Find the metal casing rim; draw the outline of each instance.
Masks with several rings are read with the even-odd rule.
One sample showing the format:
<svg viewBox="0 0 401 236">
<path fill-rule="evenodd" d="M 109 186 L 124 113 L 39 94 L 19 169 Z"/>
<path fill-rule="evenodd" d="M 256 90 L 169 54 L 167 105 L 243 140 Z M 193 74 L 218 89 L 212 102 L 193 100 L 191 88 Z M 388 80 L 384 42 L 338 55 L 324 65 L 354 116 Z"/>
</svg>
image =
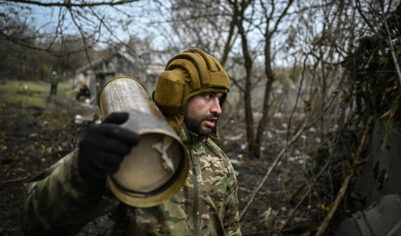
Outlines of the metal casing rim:
<svg viewBox="0 0 401 236">
<path fill-rule="evenodd" d="M 113 181 L 111 177 L 107 177 L 107 184 L 112 192 L 116 197 L 118 199 L 128 205 L 136 207 L 150 207 L 158 205 L 172 197 L 184 184 L 188 175 L 189 169 L 189 158 L 186 146 L 176 134 L 173 130 L 173 133 L 165 132 L 161 129 L 159 130 L 148 130 L 140 133 L 140 135 L 149 134 L 153 134 L 157 133 L 169 136 L 179 143 L 182 148 L 183 154 L 182 162 L 178 170 L 177 176 L 173 177 L 175 181 L 170 181 L 161 187 L 162 190 L 147 194 L 143 193 L 134 193 L 130 194 L 130 191 L 125 191 L 118 186 Z M 105 87 L 110 83 L 116 80 L 121 79 L 125 79 L 134 80 L 144 88 L 148 95 L 149 94 L 146 88 L 139 80 L 129 76 L 119 76 L 110 80 L 104 84 L 98 94 L 97 100 L 100 105 L 100 97 Z M 151 99 L 150 95 L 148 98 Z"/>
</svg>

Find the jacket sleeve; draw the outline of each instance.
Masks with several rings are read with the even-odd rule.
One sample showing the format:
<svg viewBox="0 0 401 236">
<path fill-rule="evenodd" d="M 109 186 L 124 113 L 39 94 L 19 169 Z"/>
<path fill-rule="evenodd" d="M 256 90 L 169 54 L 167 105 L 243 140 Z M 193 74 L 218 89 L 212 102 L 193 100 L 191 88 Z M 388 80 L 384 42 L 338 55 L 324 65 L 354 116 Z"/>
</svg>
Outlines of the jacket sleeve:
<svg viewBox="0 0 401 236">
<path fill-rule="evenodd" d="M 82 178 L 77 169 L 77 152 L 73 152 L 68 155 L 56 163 L 37 177 L 27 187 L 28 193 L 23 206 L 20 217 L 21 226 L 26 235 L 74 235 L 88 222 L 112 209 L 116 204 L 115 200 L 107 197 L 103 196 L 104 184 L 100 185 L 93 184 Z"/>
<path fill-rule="evenodd" d="M 238 187 L 238 183 L 236 177 L 236 173 L 229 159 L 226 155 L 214 142 L 209 142 L 214 146 L 212 147 L 225 163 L 227 170 L 227 176 L 230 180 L 230 184 L 227 187 L 227 191 L 224 200 L 223 223 L 224 230 L 226 235 L 233 236 L 240 236 L 242 235 L 240 227 L 239 210 L 239 203 L 237 195 Z"/>
<path fill-rule="evenodd" d="M 225 203 L 225 211 L 223 224 L 227 235 L 232 236 L 230 235 L 241 236 L 242 234 L 240 229 L 239 210 L 239 203 L 238 199 L 237 194 L 238 187 L 237 182 L 235 175 L 235 172 L 232 168 L 233 172 L 233 180 L 231 188 L 231 192 L 229 194 L 226 198 Z"/>
</svg>

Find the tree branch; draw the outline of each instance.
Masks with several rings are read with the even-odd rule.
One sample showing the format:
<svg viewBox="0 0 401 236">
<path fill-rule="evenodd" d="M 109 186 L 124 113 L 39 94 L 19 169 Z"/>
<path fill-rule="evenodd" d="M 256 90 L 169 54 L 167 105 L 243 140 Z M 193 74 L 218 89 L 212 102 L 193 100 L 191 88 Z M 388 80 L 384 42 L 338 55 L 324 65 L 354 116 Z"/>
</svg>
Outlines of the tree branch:
<svg viewBox="0 0 401 236">
<path fill-rule="evenodd" d="M 394 64 L 397 74 L 397 75 L 399 82 L 399 88 L 401 88 L 401 71 L 400 67 L 398 63 L 397 57 L 395 53 L 395 51 L 391 37 L 390 31 L 388 26 L 386 18 L 383 15 L 382 19 L 383 18 L 384 23 L 387 34 L 387 39 L 391 53 L 391 54 Z"/>
<path fill-rule="evenodd" d="M 88 47 L 86 39 L 84 32 L 82 28 L 78 23 L 75 18 L 71 8 L 68 9 L 72 20 L 75 26 L 76 26 L 80 33 L 84 44 L 85 54 L 87 58 L 88 62 L 91 68 L 92 66 L 90 56 L 88 51 Z"/>
<path fill-rule="evenodd" d="M 281 22 L 282 18 L 286 15 L 289 8 L 292 5 L 293 1 L 294 0 L 289 0 L 291 1 L 288 1 L 286 8 L 285 8 L 277 20 L 276 20 L 273 30 L 270 31 L 270 35 L 274 34 L 276 31 L 278 27 L 278 26 Z"/>
<path fill-rule="evenodd" d="M 110 6 L 123 5 L 125 4 L 140 1 L 138 0 L 128 0 L 112 1 L 85 3 L 86 2 L 78 3 L 71 3 L 70 1 L 56 2 L 46 2 L 27 0 L 8 0 L 8 2 L 12 2 L 17 3 L 34 5 L 46 7 L 68 7 L 66 8 L 75 7 L 85 7 L 106 6 Z"/>
<path fill-rule="evenodd" d="M 308 122 L 304 122 L 304 124 L 291 139 L 285 143 L 285 145 L 277 156 L 276 158 L 268 170 L 263 178 L 258 185 L 253 191 L 251 195 L 250 199 L 247 204 L 241 212 L 240 215 L 240 219 L 242 218 L 249 209 L 253 202 L 257 193 L 258 193 L 272 172 L 278 164 L 285 153 L 288 147 L 294 143 L 301 135 L 304 131 L 306 129 L 312 126 L 313 125 L 323 117 L 328 111 L 328 110 L 331 106 L 334 100 L 334 96 L 332 100 L 323 111 L 312 120 Z"/>
</svg>

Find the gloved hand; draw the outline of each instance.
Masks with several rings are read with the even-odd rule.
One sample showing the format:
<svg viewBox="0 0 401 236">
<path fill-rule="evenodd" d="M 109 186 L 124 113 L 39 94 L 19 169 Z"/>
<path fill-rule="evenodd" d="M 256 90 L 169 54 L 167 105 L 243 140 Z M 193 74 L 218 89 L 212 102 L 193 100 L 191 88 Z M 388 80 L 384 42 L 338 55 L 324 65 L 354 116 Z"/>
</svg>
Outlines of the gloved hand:
<svg viewBox="0 0 401 236">
<path fill-rule="evenodd" d="M 139 141 L 139 135 L 127 129 L 118 126 L 128 120 L 129 114 L 124 112 L 116 112 L 110 114 L 101 124 L 90 127 L 79 144 L 78 159 L 78 169 L 81 175 L 85 178 L 92 181 L 103 181 L 108 176 L 114 173 L 118 170 L 119 166 L 125 155 L 129 153 L 132 147 L 137 145 Z"/>
</svg>

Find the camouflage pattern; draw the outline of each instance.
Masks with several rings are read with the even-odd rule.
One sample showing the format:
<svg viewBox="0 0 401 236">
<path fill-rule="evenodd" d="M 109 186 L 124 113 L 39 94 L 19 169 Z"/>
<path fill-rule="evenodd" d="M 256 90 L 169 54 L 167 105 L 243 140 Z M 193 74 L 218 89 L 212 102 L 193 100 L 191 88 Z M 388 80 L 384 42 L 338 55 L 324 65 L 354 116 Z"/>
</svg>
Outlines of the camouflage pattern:
<svg viewBox="0 0 401 236">
<path fill-rule="evenodd" d="M 59 76 L 56 74 L 54 74 L 49 77 L 49 81 L 51 85 L 57 85 L 59 81 Z"/>
<path fill-rule="evenodd" d="M 198 138 L 195 134 L 190 134 L 184 128 L 180 136 L 190 151 L 191 163 L 191 169 L 185 184 L 173 197 L 159 206 L 148 208 L 136 208 L 125 205 L 114 198 L 108 189 L 88 182 L 79 175 L 76 165 L 77 153 L 72 153 L 61 160 L 44 173 L 29 186 L 29 193 L 21 215 L 21 224 L 27 235 L 73 235 L 78 232 L 80 228 L 92 219 L 107 212 L 113 222 L 110 235 L 241 235 L 239 223 L 237 191 L 237 183 L 234 170 L 229 160 L 218 146 L 209 138 Z"/>
</svg>

